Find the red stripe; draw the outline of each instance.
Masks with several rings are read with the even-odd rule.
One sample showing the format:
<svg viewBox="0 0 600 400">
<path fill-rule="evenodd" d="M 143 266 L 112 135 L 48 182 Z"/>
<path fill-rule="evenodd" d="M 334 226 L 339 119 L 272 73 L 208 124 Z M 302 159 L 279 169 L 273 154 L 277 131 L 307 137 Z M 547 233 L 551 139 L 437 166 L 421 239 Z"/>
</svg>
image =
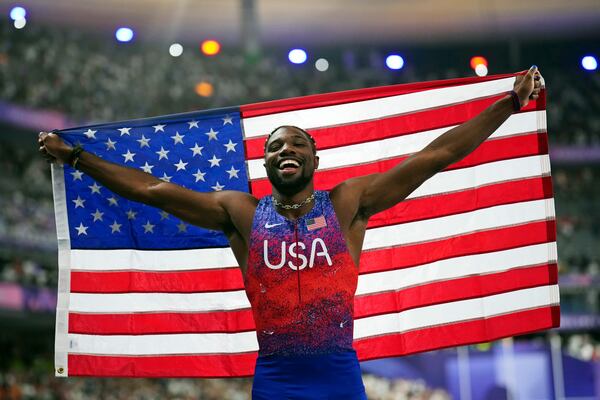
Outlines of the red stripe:
<svg viewBox="0 0 600 400">
<path fill-rule="evenodd" d="M 254 374 L 254 370 L 257 352 L 228 355 L 180 355 L 158 356 L 105 356 L 68 354 L 68 376 L 122 377 L 201 377 L 205 378 L 250 376 Z"/>
<path fill-rule="evenodd" d="M 552 242 L 556 240 L 556 225 L 554 220 L 527 223 L 520 225 L 486 230 L 440 240 L 410 245 L 363 251 L 360 258 L 360 273 L 366 273 L 410 267 L 449 258 L 490 252 L 503 250 L 541 243 Z"/>
<path fill-rule="evenodd" d="M 548 264 L 537 266 L 518 268 L 496 273 L 453 279 L 416 286 L 400 290 L 355 297 L 355 319 L 376 315 L 403 311 L 415 308 L 456 301 L 469 299 L 503 293 L 511 291 L 554 284 L 558 282 L 557 264 Z"/>
<path fill-rule="evenodd" d="M 182 293 L 239 290 L 244 288 L 241 271 L 237 268 L 226 268 L 222 269 L 185 271 L 71 271 L 71 293 L 135 293 L 139 292 Z"/>
<path fill-rule="evenodd" d="M 368 227 L 372 228 L 391 225 L 467 212 L 494 206 L 548 198 L 552 198 L 552 184 L 551 177 L 524 179 L 525 180 L 506 182 L 484 186 L 474 189 L 428 197 L 424 197 L 406 200 L 387 210 L 375 215 L 369 220 Z"/>
<path fill-rule="evenodd" d="M 499 316 L 433 327 L 402 333 L 362 339 L 354 341 L 354 346 L 361 361 L 386 357 L 399 356 L 448 347 L 491 341 L 505 337 L 530 333 L 559 326 L 560 322 L 560 311 L 558 306 L 549 306 L 541 308 L 517 312 Z"/>
<path fill-rule="evenodd" d="M 399 312 L 414 308 L 496 294 L 522 289 L 557 283 L 557 268 L 554 264 L 513 269 L 497 273 L 440 281 L 394 291 L 359 296 L 355 297 L 355 318 L 363 318 L 369 316 L 394 312 Z M 235 333 L 254 330 L 255 326 L 250 309 L 241 311 L 196 313 L 156 313 L 134 314 L 91 314 L 69 313 L 69 332 L 81 334 L 122 335 L 196 333 Z"/>
<path fill-rule="evenodd" d="M 321 107 L 393 96 L 428 90 L 476 83 L 506 78 L 517 75 L 518 74 L 503 74 L 501 75 L 492 75 L 485 77 L 474 77 L 453 79 L 421 82 L 352 90 L 306 96 L 242 105 L 240 109 L 243 118 L 248 118 L 257 116 L 304 109 Z"/>
<path fill-rule="evenodd" d="M 496 161 L 511 159 L 548 153 L 547 133 L 533 134 L 489 140 L 481 144 L 477 149 L 462 160 L 447 167 L 445 171 L 474 166 Z M 399 164 L 409 156 L 407 155 L 358 165 L 341 167 L 316 171 L 314 177 L 315 186 L 322 190 L 330 190 L 338 184 L 348 179 L 369 174 L 384 172 Z M 271 185 L 267 178 L 251 180 L 251 190 L 253 195 L 259 198 L 271 194 Z"/>
<path fill-rule="evenodd" d="M 254 330 L 255 326 L 251 310 L 245 310 L 197 313 L 175 313 L 113 314 L 85 314 L 73 312 L 69 313 L 69 333 L 111 335 L 162 334 L 185 333 L 206 333 L 241 332 Z"/>
<path fill-rule="evenodd" d="M 315 140 L 320 150 L 385 139 L 435 129 L 461 124 L 477 115 L 496 101 L 506 95 L 500 95 L 442 107 L 401 115 L 343 125 L 309 129 L 308 130 Z M 250 138 L 244 141 L 247 159 L 258 159 L 264 157 L 264 145 L 268 132 L 263 136 Z M 535 102 L 530 102 L 521 112 L 533 111 L 537 109 Z"/>
</svg>

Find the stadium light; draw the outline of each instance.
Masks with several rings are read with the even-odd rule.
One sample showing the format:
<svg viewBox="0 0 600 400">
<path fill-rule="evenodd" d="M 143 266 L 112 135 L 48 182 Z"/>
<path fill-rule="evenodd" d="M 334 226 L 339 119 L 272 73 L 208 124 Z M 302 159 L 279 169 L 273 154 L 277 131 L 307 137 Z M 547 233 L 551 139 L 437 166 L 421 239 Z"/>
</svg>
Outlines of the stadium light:
<svg viewBox="0 0 600 400">
<path fill-rule="evenodd" d="M 323 58 L 319 58 L 315 63 L 315 67 L 318 71 L 322 72 L 327 71 L 329 67 L 329 61 Z"/>
<path fill-rule="evenodd" d="M 116 39 L 120 42 L 129 42 L 133 39 L 134 35 L 134 33 L 132 29 L 127 27 L 121 27 L 116 30 L 115 35 Z"/>
<path fill-rule="evenodd" d="M 25 27 L 26 23 L 27 22 L 25 18 L 22 18 L 14 20 L 13 24 L 16 29 L 21 29 Z"/>
<path fill-rule="evenodd" d="M 288 56 L 289 61 L 295 64 L 303 64 L 307 59 L 307 54 L 305 50 L 298 48 L 289 51 Z"/>
<path fill-rule="evenodd" d="M 404 60 L 400 55 L 396 54 L 392 54 L 387 56 L 386 61 L 386 66 L 390 69 L 395 70 L 399 70 L 403 68 L 404 64 Z"/>
<path fill-rule="evenodd" d="M 25 19 L 27 14 L 26 10 L 22 7 L 18 6 L 14 7 L 10 10 L 10 18 L 14 21 L 20 20 L 21 19 Z"/>
<path fill-rule="evenodd" d="M 487 76 L 488 72 L 488 69 L 486 65 L 484 64 L 478 64 L 475 68 L 475 72 L 477 76 L 484 77 L 482 76 Z"/>
<path fill-rule="evenodd" d="M 593 71 L 597 69 L 598 68 L 598 64 L 597 60 L 594 56 L 588 55 L 589 56 L 584 56 L 581 60 L 581 64 L 584 69 L 589 71 Z"/>
<path fill-rule="evenodd" d="M 183 47 L 181 44 L 177 43 L 173 43 L 169 48 L 169 54 L 174 57 L 180 57 L 183 52 Z"/>
<path fill-rule="evenodd" d="M 488 62 L 486 58 L 482 56 L 475 56 L 470 59 L 470 67 L 474 70 L 476 70 L 477 66 L 480 65 L 484 65 L 486 68 L 487 71 L 488 63 Z"/>
<path fill-rule="evenodd" d="M 198 96 L 205 97 L 209 97 L 213 95 L 214 89 L 213 85 L 211 83 L 204 81 L 200 81 L 202 82 L 197 83 L 195 87 L 195 91 Z"/>
<path fill-rule="evenodd" d="M 215 40 L 205 40 L 201 45 L 201 50 L 205 55 L 209 56 L 213 56 L 219 53 L 221 48 L 221 46 L 219 42 Z"/>
</svg>

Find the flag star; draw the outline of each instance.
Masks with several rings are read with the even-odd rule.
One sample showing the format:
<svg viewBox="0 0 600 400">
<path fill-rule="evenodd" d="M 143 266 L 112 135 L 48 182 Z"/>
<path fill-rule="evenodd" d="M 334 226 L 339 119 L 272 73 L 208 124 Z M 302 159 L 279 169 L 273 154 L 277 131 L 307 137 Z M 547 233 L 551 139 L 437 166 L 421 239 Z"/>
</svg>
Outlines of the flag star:
<svg viewBox="0 0 600 400">
<path fill-rule="evenodd" d="M 116 142 L 117 141 L 112 141 L 109 137 L 106 143 L 105 143 L 107 147 L 107 151 L 113 149 L 111 150 L 116 150 L 115 146 Z"/>
<path fill-rule="evenodd" d="M 89 139 L 96 139 L 95 134 L 98 131 L 89 129 L 83 133 Z"/>
<path fill-rule="evenodd" d="M 88 186 L 91 190 L 92 194 L 95 193 L 100 194 L 100 190 L 101 186 L 99 186 L 95 181 L 92 185 Z"/>
<path fill-rule="evenodd" d="M 147 223 L 141 226 L 144 228 L 144 233 L 154 233 L 153 230 L 155 226 L 156 225 L 151 224 L 149 220 L 147 220 Z"/>
<path fill-rule="evenodd" d="M 224 186 L 225 187 L 224 185 L 220 185 L 218 181 L 217 180 L 216 185 L 210 187 L 215 191 L 219 191 L 223 190 Z"/>
<path fill-rule="evenodd" d="M 140 168 L 145 172 L 151 174 L 154 167 L 153 165 L 149 165 L 148 162 L 145 162 L 145 165 L 141 167 Z"/>
<path fill-rule="evenodd" d="M 237 144 L 238 143 L 233 143 L 230 138 L 228 143 L 223 145 L 227 148 L 226 153 L 228 153 L 230 151 L 236 152 L 235 147 Z"/>
<path fill-rule="evenodd" d="M 195 143 L 195 146 L 192 148 L 189 149 L 193 152 L 192 158 L 193 157 L 196 155 L 202 155 L 202 151 L 203 147 L 197 145 L 199 144 Z"/>
<path fill-rule="evenodd" d="M 130 209 L 126 212 L 128 220 L 135 220 L 137 214 L 138 213 Z"/>
<path fill-rule="evenodd" d="M 73 200 L 72 200 L 75 204 L 75 208 L 79 208 L 80 207 L 84 208 L 84 203 L 86 200 L 80 198 L 80 196 L 78 196 L 77 199 Z"/>
<path fill-rule="evenodd" d="M 197 171 L 195 174 L 191 174 L 196 178 L 196 181 L 194 182 L 198 182 L 200 180 L 205 181 L 204 176 L 207 174 L 202 172 L 198 168 Z"/>
<path fill-rule="evenodd" d="M 194 120 L 188 122 L 189 126 L 189 129 L 192 129 L 192 127 L 198 128 L 198 121 Z"/>
<path fill-rule="evenodd" d="M 240 170 L 234 168 L 234 166 L 231 166 L 231 169 L 226 171 L 229 175 L 229 179 L 232 179 L 233 177 L 238 178 L 238 173 Z"/>
<path fill-rule="evenodd" d="M 218 131 L 214 131 L 211 126 L 211 128 L 210 131 L 205 133 L 207 136 L 208 134 L 209 141 L 215 139 L 213 140 L 218 140 L 217 137 Z"/>
<path fill-rule="evenodd" d="M 88 226 L 84 226 L 83 223 L 79 223 L 81 224 L 77 227 L 74 228 L 78 231 L 78 236 L 83 234 L 86 235 L 87 235 L 87 232 Z"/>
<path fill-rule="evenodd" d="M 109 205 L 112 206 L 118 206 L 118 202 L 116 198 L 113 196 L 107 199 L 109 201 Z"/>
<path fill-rule="evenodd" d="M 124 162 L 131 161 L 133 162 L 134 160 L 135 153 L 131 153 L 129 149 L 128 148 L 127 153 L 121 155 L 125 158 Z"/>
<path fill-rule="evenodd" d="M 160 151 L 155 152 L 159 155 L 159 161 L 164 158 L 167 159 L 169 159 L 168 158 L 167 154 L 171 151 L 163 149 L 163 147 L 162 145 Z"/>
<path fill-rule="evenodd" d="M 141 139 L 135 140 L 140 143 L 140 148 L 146 147 L 150 147 L 149 146 L 150 139 L 144 137 L 146 136 L 142 135 Z"/>
<path fill-rule="evenodd" d="M 132 128 L 128 127 L 130 128 L 118 128 L 118 129 L 120 132 L 120 136 L 126 135 L 130 135 L 130 131 Z"/>
<path fill-rule="evenodd" d="M 166 125 L 162 124 L 159 124 L 152 126 L 154 129 L 154 133 L 157 133 L 159 131 L 165 132 L 164 129 Z"/>
<path fill-rule="evenodd" d="M 233 117 L 227 115 L 223 118 L 223 125 L 225 125 L 229 124 L 233 125 L 233 120 L 232 122 Z"/>
<path fill-rule="evenodd" d="M 177 225 L 178 231 L 179 232 L 187 232 L 187 225 L 182 221 Z"/>
<path fill-rule="evenodd" d="M 73 177 L 73 181 L 78 180 L 82 180 L 83 173 L 81 171 L 77 170 L 73 171 L 75 172 L 71 172 L 71 174 Z"/>
<path fill-rule="evenodd" d="M 216 166 L 220 166 L 220 163 L 221 159 L 217 158 L 216 159 L 216 155 L 213 155 L 212 159 L 208 160 L 210 163 L 211 168 Z"/>
<path fill-rule="evenodd" d="M 122 224 L 118 224 L 115 219 L 115 222 L 114 220 L 113 224 L 109 225 L 111 229 L 111 233 L 120 232 L 120 227 L 121 229 Z"/>
<path fill-rule="evenodd" d="M 168 176 L 167 177 L 166 172 L 164 172 L 162 177 L 158 178 L 166 182 L 170 182 L 170 181 L 172 177 L 173 176 Z"/>
<path fill-rule="evenodd" d="M 173 165 L 177 167 L 177 171 L 182 170 L 186 170 L 186 165 L 189 163 L 185 163 L 180 159 L 178 163 L 177 163 Z"/>
<path fill-rule="evenodd" d="M 94 222 L 96 222 L 98 220 L 102 221 L 103 220 L 102 217 L 104 213 L 99 211 L 100 210 L 96 209 L 95 213 L 90 214 L 94 217 L 93 223 Z"/>
<path fill-rule="evenodd" d="M 165 219 L 168 219 L 169 218 L 169 214 L 165 211 L 160 211 L 159 213 L 161 217 L 161 221 Z"/>
<path fill-rule="evenodd" d="M 184 139 L 185 135 L 180 135 L 179 132 L 176 132 L 176 135 L 171 137 L 174 141 L 174 145 L 178 143 L 182 143 L 183 145 L 183 137 Z"/>
</svg>

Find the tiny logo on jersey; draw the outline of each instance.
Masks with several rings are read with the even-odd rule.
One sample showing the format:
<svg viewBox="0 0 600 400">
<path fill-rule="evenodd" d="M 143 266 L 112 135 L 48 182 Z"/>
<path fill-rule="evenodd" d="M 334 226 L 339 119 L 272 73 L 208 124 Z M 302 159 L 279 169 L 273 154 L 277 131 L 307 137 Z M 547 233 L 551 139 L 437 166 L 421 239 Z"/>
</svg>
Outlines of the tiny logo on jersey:
<svg viewBox="0 0 600 400">
<path fill-rule="evenodd" d="M 265 225 L 266 230 L 267 229 L 278 226 L 284 224 L 282 223 L 277 223 L 273 224 L 267 223 Z"/>
<path fill-rule="evenodd" d="M 311 231 L 319 229 L 327 226 L 325 218 L 323 215 L 322 215 L 315 218 L 307 219 L 306 224 L 308 230 Z"/>
</svg>

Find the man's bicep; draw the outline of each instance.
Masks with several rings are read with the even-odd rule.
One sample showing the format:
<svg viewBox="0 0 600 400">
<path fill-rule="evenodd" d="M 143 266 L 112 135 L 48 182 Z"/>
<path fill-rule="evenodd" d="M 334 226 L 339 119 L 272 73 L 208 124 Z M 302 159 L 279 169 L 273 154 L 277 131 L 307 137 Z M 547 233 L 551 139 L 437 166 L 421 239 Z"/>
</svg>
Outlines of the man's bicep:
<svg viewBox="0 0 600 400">
<path fill-rule="evenodd" d="M 150 189 L 150 195 L 154 198 L 153 205 L 164 210 L 170 214 L 190 223 L 204 228 L 223 231 L 229 228 L 231 224 L 231 218 L 225 206 L 225 202 L 228 192 L 212 192 L 206 193 L 193 191 L 178 185 L 165 182 L 163 182 Z"/>
</svg>

